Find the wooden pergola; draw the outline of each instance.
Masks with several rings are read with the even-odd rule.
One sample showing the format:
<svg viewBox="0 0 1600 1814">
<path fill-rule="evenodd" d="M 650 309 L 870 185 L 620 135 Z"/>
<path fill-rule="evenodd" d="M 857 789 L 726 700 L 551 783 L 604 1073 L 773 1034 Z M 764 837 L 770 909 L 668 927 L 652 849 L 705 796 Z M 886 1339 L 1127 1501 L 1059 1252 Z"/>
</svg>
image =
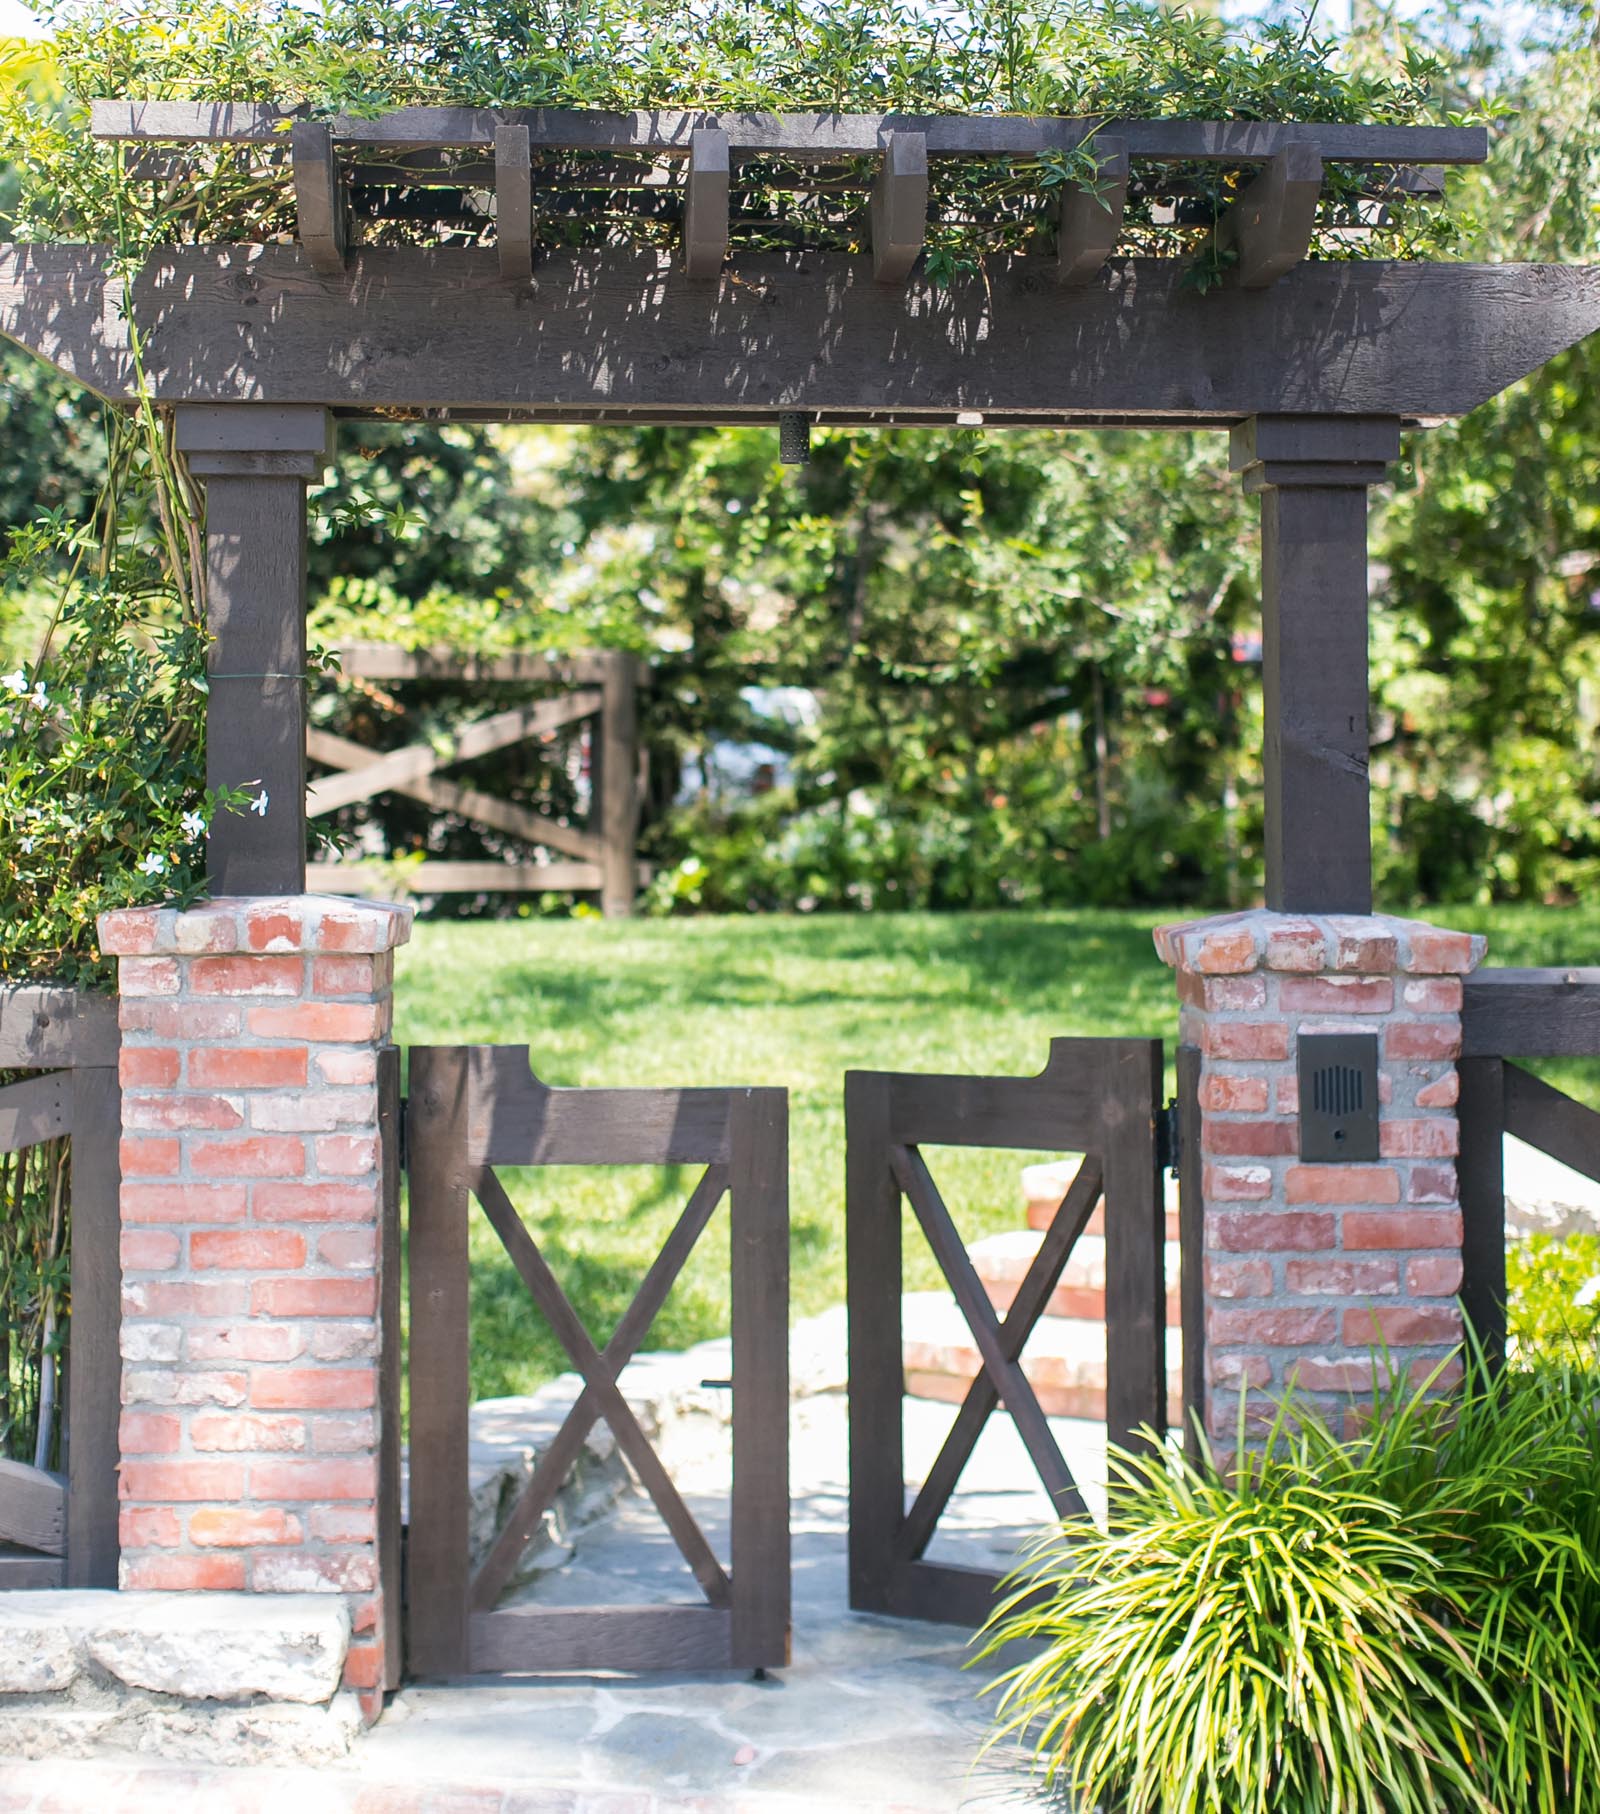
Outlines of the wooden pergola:
<svg viewBox="0 0 1600 1814">
<path fill-rule="evenodd" d="M 1364 912 L 1371 904 L 1368 810 L 1366 493 L 1398 453 L 1400 432 L 1463 414 L 1600 326 L 1600 270 L 1308 258 L 1330 165 L 1359 168 L 1359 183 L 1340 182 L 1344 251 L 1395 194 L 1437 194 L 1442 165 L 1483 161 L 1487 135 L 1469 128 L 964 116 L 738 115 L 410 109 L 369 119 L 308 120 L 269 106 L 106 101 L 93 105 L 94 135 L 137 144 L 158 161 L 244 146 L 292 186 L 299 243 L 176 247 L 152 253 L 125 289 L 104 246 L 0 246 L 0 330 L 115 404 L 138 394 L 126 316 L 139 323 L 147 394 L 177 415 L 177 444 L 207 488 L 208 609 L 214 630 L 207 756 L 213 785 L 260 781 L 271 798 L 267 815 L 221 816 L 210 832 L 212 886 L 225 895 L 297 893 L 305 882 L 305 484 L 324 467 L 339 418 L 746 425 L 767 422 L 1228 430 L 1234 465 L 1262 507 L 1267 898 L 1271 908 Z M 978 275 L 934 286 L 921 267 L 937 160 L 971 159 L 974 175 L 1078 147 L 1093 133 L 1102 191 L 1065 190 L 1048 249 L 989 257 Z M 1204 295 L 1185 282 L 1185 258 L 1118 254 L 1129 198 L 1161 197 L 1182 226 L 1196 163 L 1246 173 L 1216 231 L 1234 256 L 1225 282 Z M 753 197 L 777 185 L 858 205 L 870 253 L 744 246 L 768 225 Z M 600 205 L 653 227 L 560 250 L 540 230 Z M 360 245 L 394 220 L 440 223 L 442 244 Z"/>
</svg>

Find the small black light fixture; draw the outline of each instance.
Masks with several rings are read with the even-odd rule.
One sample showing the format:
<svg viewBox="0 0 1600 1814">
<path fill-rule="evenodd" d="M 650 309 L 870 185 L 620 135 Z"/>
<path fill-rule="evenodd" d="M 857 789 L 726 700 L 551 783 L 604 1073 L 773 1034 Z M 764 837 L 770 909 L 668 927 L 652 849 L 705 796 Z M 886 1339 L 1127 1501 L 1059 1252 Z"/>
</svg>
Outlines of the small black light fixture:
<svg viewBox="0 0 1600 1814">
<path fill-rule="evenodd" d="M 794 466 L 803 466 L 810 464 L 810 419 L 800 412 L 784 412 L 779 415 L 779 456 L 782 464 Z"/>
<path fill-rule="evenodd" d="M 1297 1043 L 1301 1160 L 1316 1162 L 1369 1162 L 1379 1159 L 1378 1041 L 1376 1034 L 1302 1034 Z"/>
</svg>

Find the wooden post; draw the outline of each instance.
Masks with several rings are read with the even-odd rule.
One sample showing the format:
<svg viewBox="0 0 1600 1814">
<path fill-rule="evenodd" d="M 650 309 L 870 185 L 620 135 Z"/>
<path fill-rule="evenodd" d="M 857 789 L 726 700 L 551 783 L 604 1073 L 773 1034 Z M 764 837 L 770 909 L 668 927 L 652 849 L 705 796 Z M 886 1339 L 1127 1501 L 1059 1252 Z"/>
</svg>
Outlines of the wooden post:
<svg viewBox="0 0 1600 1814">
<path fill-rule="evenodd" d="M 215 813 L 207 833 L 208 868 L 213 892 L 224 897 L 304 893 L 306 856 L 305 737 L 306 482 L 321 474 L 330 456 L 331 414 L 321 407 L 187 406 L 177 411 L 177 444 L 195 475 L 206 481 L 206 614 L 213 641 L 208 660 L 207 786 L 248 787 L 258 801 L 265 794 L 265 811 Z"/>
<path fill-rule="evenodd" d="M 1261 497 L 1266 901 L 1270 910 L 1369 913 L 1372 905 L 1368 767 L 1367 487 L 1379 482 L 1399 449 L 1399 422 L 1391 417 L 1257 416 L 1238 425 L 1232 432 L 1232 462 L 1249 491 Z"/>
<path fill-rule="evenodd" d="M 602 707 L 599 727 L 602 857 L 602 912 L 607 919 L 631 916 L 637 891 L 636 846 L 639 810 L 637 703 L 637 667 L 633 655 L 613 650 L 605 655 L 602 683 Z"/>
<path fill-rule="evenodd" d="M 1507 1330 L 1507 1296 L 1504 1138 L 1506 1131 L 1505 1065 L 1499 1056 L 1464 1057 L 1458 1062 L 1460 1149 L 1457 1167 L 1463 1232 L 1461 1302 L 1466 1321 L 1492 1367 L 1504 1365 Z"/>
</svg>

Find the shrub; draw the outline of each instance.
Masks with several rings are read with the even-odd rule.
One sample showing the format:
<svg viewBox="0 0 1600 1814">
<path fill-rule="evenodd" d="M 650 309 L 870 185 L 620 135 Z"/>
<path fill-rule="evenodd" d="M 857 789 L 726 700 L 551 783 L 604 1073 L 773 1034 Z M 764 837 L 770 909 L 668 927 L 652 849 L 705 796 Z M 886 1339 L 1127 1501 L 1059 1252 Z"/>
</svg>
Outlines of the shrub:
<svg viewBox="0 0 1600 1814">
<path fill-rule="evenodd" d="M 1067 1524 L 1049 1533 L 984 1636 L 986 1657 L 1023 1638 L 1041 1646 L 1000 1677 L 996 1736 L 1022 1737 L 1050 1782 L 1090 1808 L 1171 1814 L 1586 1814 L 1600 1803 L 1600 1367 L 1593 1353 L 1496 1377 L 1474 1356 L 1460 1392 L 1441 1402 L 1401 1382 L 1376 1395 L 1366 1436 L 1344 1441 L 1305 1403 L 1284 1406 L 1257 1452 L 1243 1449 L 1233 1476 L 1169 1448 L 1118 1456 L 1108 1529 Z"/>
</svg>

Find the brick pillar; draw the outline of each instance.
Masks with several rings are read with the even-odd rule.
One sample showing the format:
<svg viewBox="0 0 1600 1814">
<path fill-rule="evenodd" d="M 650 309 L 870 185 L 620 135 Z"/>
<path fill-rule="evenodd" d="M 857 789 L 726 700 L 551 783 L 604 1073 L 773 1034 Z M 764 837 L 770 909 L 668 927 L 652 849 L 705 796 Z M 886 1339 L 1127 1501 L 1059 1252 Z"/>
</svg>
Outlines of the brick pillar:
<svg viewBox="0 0 1600 1814">
<path fill-rule="evenodd" d="M 1256 911 L 1157 930 L 1157 951 L 1178 973 L 1183 1042 L 1200 1050 L 1206 1428 L 1223 1443 L 1236 1432 L 1240 1387 L 1263 1393 L 1263 1406 L 1292 1384 L 1336 1420 L 1372 1382 L 1372 1349 L 1381 1339 L 1396 1366 L 1420 1380 L 1461 1342 L 1462 1226 L 1455 1161 L 1463 978 L 1483 958 L 1484 939 L 1385 916 L 1289 915 Z M 1301 1033 L 1376 1032 L 1380 1038 L 1380 1160 L 1376 1163 L 1306 1164 L 1298 1159 L 1296 1040 Z"/>
<path fill-rule="evenodd" d="M 385 1634 L 378 1570 L 380 1203 L 377 1054 L 391 1039 L 392 950 L 409 936 L 411 909 L 329 898 L 226 898 L 189 910 L 118 910 L 100 919 L 101 948 L 119 958 L 122 1106 L 123 1409 L 120 1423 L 121 1585 L 128 1589 L 323 1591 L 347 1595 L 355 1633 L 345 1679 L 376 1710 Z"/>
</svg>

